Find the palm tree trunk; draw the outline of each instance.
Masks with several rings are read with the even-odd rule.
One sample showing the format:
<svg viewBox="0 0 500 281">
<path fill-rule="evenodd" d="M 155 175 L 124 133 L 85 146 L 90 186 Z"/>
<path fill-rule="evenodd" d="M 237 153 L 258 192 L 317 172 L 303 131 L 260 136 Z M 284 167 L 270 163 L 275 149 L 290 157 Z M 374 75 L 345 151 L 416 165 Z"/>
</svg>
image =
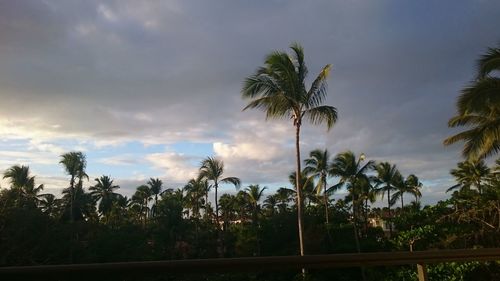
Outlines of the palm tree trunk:
<svg viewBox="0 0 500 281">
<path fill-rule="evenodd" d="M 359 237 L 357 225 L 357 210 L 356 212 L 357 207 L 355 202 L 358 200 L 353 200 L 353 205 L 352 203 L 353 211 L 353 227 L 355 239 L 356 249 L 358 253 L 362 253 L 361 252 Z M 361 268 L 362 280 L 366 281 L 365 267 L 363 265 Z"/>
<path fill-rule="evenodd" d="M 298 222 L 298 230 L 299 238 L 300 256 L 304 256 L 305 249 L 304 251 L 303 225 L 303 217 L 302 194 L 302 188 L 300 184 L 301 182 L 301 175 L 300 144 L 299 146 L 300 138 L 300 122 L 297 122 L 296 126 L 296 188 L 297 200 Z"/>
<path fill-rule="evenodd" d="M 71 174 L 70 187 L 70 220 L 71 230 L 70 249 L 70 263 L 73 263 L 74 261 L 74 216 L 73 212 L 74 206 L 74 188 L 75 176 Z"/>
<path fill-rule="evenodd" d="M 70 186 L 70 222 L 73 223 L 74 219 L 73 213 L 74 203 L 74 186 L 75 176 L 73 175 L 71 175 Z"/>
<path fill-rule="evenodd" d="M 217 227 L 218 230 L 219 226 L 219 221 L 218 204 L 218 185 L 217 181 L 214 182 L 215 192 L 215 208 L 216 206 L 215 212 Z"/>
<path fill-rule="evenodd" d="M 388 214 L 389 234 L 390 234 L 389 237 L 392 237 L 392 219 L 390 206 L 390 186 L 387 186 L 387 190 L 388 196 L 387 195 L 388 201 Z"/>
<path fill-rule="evenodd" d="M 324 190 L 324 196 L 325 214 L 325 219 L 327 226 L 329 223 L 328 206 L 327 186 L 326 179 L 323 180 Z"/>
<path fill-rule="evenodd" d="M 401 197 L 401 213 L 403 211 L 404 203 L 403 198 L 404 194 L 402 192 Z"/>
<path fill-rule="evenodd" d="M 368 198 L 366 198 L 365 201 L 365 208 L 364 213 L 365 223 L 364 221 L 365 227 L 365 237 L 369 236 L 368 235 L 368 206 Z"/>
</svg>

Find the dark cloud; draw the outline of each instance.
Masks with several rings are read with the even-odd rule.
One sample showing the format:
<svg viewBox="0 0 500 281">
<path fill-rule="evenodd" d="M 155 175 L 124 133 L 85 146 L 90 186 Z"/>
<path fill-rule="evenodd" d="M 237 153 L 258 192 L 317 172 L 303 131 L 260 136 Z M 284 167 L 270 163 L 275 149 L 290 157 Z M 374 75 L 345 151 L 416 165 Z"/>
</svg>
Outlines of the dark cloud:
<svg viewBox="0 0 500 281">
<path fill-rule="evenodd" d="M 453 115 L 455 98 L 460 90 L 473 76 L 475 59 L 485 48 L 498 42 L 499 2 L 413 1 L 288 1 L 238 2 L 226 0 L 194 3 L 183 1 L 153 2 L 121 1 L 4 1 L 0 3 L 0 116 L 14 124 L 44 133 L 44 138 L 69 136 L 107 142 L 135 140 L 159 143 L 186 141 L 221 142 L 228 149 L 237 147 L 243 136 L 254 137 L 259 145 L 269 136 L 251 136 L 241 122 L 254 120 L 265 122 L 260 112 L 240 113 L 244 104 L 239 93 L 243 78 L 260 66 L 265 55 L 275 49 L 286 49 L 290 42 L 297 41 L 304 45 L 311 78 L 327 63 L 333 63 L 327 102 L 339 108 L 339 122 L 331 132 L 305 126 L 303 137 L 305 156 L 310 149 L 327 146 L 334 154 L 347 149 L 365 153 L 377 160 L 396 162 L 406 174 L 412 172 L 437 182 L 449 179 L 447 173 L 459 159 L 458 148 L 446 149 L 440 143 L 451 132 L 446 126 L 447 119 Z M 263 160 L 242 157 L 227 160 L 238 166 L 234 170 L 250 181 L 272 181 L 265 173 L 272 176 L 293 169 L 292 157 L 277 153 L 275 158 Z M 287 152 L 293 135 L 282 132 L 282 149 Z M 244 165 L 252 165 L 257 168 L 251 173 Z"/>
</svg>

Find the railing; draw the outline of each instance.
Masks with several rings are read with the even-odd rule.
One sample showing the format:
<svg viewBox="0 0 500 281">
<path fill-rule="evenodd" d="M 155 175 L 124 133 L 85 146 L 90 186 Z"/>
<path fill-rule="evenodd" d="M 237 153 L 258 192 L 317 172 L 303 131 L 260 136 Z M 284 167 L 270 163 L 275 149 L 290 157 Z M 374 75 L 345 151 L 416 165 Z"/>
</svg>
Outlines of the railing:
<svg viewBox="0 0 500 281">
<path fill-rule="evenodd" d="M 237 258 L 203 259 L 158 261 L 112 263 L 30 266 L 0 267 L 0 280 L 24 280 L 28 279 L 45 280 L 71 280 L 82 279 L 95 280 L 96 276 L 135 276 L 170 274 L 184 274 L 218 272 L 279 270 L 309 268 L 307 269 L 326 268 L 381 266 L 416 264 L 422 265 L 434 263 L 451 262 L 482 261 L 500 261 L 500 248 L 492 248 L 488 249 L 446 250 L 403 252 L 386 252 L 351 254 L 316 255 Z M 419 276 L 419 280 L 426 280 L 425 267 L 421 267 L 422 272 Z"/>
</svg>

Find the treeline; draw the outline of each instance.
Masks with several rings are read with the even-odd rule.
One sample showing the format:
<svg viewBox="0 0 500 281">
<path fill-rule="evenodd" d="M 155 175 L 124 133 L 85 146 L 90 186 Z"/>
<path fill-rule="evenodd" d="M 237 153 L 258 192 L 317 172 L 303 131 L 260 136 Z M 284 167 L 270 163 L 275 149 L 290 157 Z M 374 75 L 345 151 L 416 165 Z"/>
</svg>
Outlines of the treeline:
<svg viewBox="0 0 500 281">
<path fill-rule="evenodd" d="M 201 163 L 198 176 L 179 188 L 166 188 L 160 179 L 153 178 L 137 188 L 134 194 L 129 198 L 118 193 L 119 188 L 110 176 L 102 176 L 87 187 L 88 180 L 85 155 L 79 152 L 71 152 L 61 156 L 61 162 L 70 180 L 60 199 L 49 193 L 43 193 L 43 185 L 37 185 L 27 166 L 13 166 L 5 171 L 4 176 L 10 183 L 10 188 L 3 188 L 0 194 L 0 262 L 2 266 L 175 259 L 284 255 L 297 255 L 298 244 L 296 218 L 297 210 L 294 171 L 290 175 L 290 187 L 283 187 L 268 195 L 269 190 L 257 184 L 242 187 L 239 178 L 225 176 L 223 162 L 216 158 L 207 158 Z M 451 197 L 435 205 L 421 208 L 420 201 L 422 185 L 416 175 L 402 176 L 395 165 L 386 162 L 376 163 L 348 151 L 331 158 L 327 150 L 313 150 L 305 162 L 302 178 L 305 247 L 308 254 L 316 254 L 447 248 L 498 247 L 500 234 L 500 161 L 488 168 L 483 161 L 459 163 L 451 172 L 458 183 L 449 189 Z M 369 275 L 389 280 L 398 274 L 414 275 L 414 269 L 395 268 L 388 271 L 369 269 Z M 217 193 L 220 183 L 232 183 L 238 190 L 236 194 L 223 194 L 212 204 L 209 199 L 211 192 Z M 359 277 L 359 269 L 331 272 L 355 279 Z M 344 199 L 333 200 L 331 195 L 342 187 L 348 191 Z M 383 198 L 385 208 L 372 208 L 371 203 Z M 404 194 L 410 194 L 413 200 L 404 202 Z M 478 270 L 484 265 L 476 264 L 470 271 Z M 442 271 L 451 269 L 435 267 Z"/>
</svg>

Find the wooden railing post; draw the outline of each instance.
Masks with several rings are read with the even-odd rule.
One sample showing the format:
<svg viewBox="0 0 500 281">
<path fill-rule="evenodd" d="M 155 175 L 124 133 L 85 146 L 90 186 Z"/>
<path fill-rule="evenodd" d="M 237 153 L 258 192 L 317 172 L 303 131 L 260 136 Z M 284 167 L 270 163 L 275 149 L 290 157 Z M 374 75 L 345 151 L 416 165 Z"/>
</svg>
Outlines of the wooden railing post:
<svg viewBox="0 0 500 281">
<path fill-rule="evenodd" d="M 421 263 L 418 263 L 417 265 L 417 269 L 418 281 L 428 281 L 427 269 L 425 264 Z"/>
</svg>

